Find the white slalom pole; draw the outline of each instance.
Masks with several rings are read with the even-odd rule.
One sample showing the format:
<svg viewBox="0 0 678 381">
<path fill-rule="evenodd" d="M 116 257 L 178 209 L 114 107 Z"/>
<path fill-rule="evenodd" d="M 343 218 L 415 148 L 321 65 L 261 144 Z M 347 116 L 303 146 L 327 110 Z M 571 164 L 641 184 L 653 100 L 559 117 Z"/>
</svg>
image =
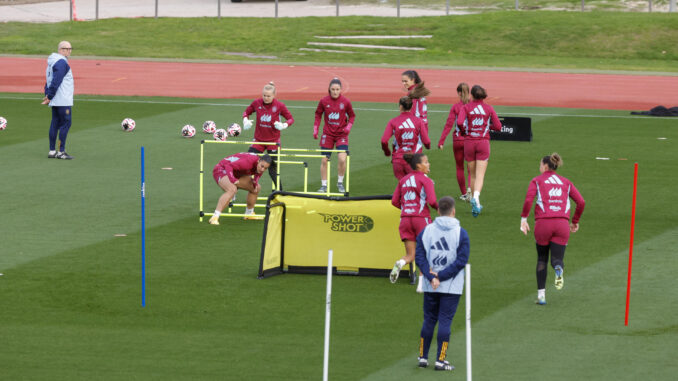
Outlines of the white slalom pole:
<svg viewBox="0 0 678 381">
<path fill-rule="evenodd" d="M 471 279 L 470 275 L 471 271 L 471 265 L 466 263 L 465 268 L 466 297 L 465 301 L 466 309 L 466 361 L 467 377 L 467 381 L 472 381 L 471 339 Z"/>
<path fill-rule="evenodd" d="M 327 284 L 326 297 L 326 305 L 325 328 L 324 353 L 323 376 L 323 380 L 326 381 L 328 380 L 329 352 L 330 328 L 331 302 L 332 276 L 332 270 L 333 250 L 329 250 L 328 253 Z"/>
</svg>

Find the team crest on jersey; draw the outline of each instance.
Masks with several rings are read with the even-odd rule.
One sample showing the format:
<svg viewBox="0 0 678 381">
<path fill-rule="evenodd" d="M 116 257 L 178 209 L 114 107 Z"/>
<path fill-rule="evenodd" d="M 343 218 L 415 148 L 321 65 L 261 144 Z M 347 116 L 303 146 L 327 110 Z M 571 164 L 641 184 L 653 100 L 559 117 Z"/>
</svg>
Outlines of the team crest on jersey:
<svg viewBox="0 0 678 381">
<path fill-rule="evenodd" d="M 273 106 L 272 110 L 273 112 L 277 112 L 277 106 Z"/>
<path fill-rule="evenodd" d="M 350 233 L 365 233 L 371 231 L 374 226 L 374 221 L 370 216 L 363 215 L 335 214 L 317 213 L 323 217 L 323 223 L 329 224 L 331 231 Z"/>
<path fill-rule="evenodd" d="M 342 103 L 341 102 L 339 106 L 340 110 L 344 110 L 344 104 Z"/>
</svg>

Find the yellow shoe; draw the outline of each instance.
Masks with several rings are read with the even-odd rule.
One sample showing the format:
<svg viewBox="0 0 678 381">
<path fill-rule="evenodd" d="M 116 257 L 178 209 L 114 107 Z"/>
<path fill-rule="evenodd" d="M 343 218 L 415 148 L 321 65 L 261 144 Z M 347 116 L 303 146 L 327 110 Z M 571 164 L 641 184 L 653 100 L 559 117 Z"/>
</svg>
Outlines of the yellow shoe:
<svg viewBox="0 0 678 381">
<path fill-rule="evenodd" d="M 219 221 L 219 217 L 217 216 L 213 216 L 209 219 L 209 223 L 213 225 L 220 225 Z"/>
<path fill-rule="evenodd" d="M 248 214 L 244 217 L 242 218 L 245 220 L 258 220 L 262 217 L 254 213 L 250 213 L 252 214 Z"/>
</svg>

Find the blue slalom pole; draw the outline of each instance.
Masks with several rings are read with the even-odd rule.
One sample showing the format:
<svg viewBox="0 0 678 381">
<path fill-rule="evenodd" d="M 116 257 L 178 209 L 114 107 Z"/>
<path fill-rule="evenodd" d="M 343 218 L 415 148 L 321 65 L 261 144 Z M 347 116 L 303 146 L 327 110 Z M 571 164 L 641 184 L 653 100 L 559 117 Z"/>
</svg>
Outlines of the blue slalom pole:
<svg viewBox="0 0 678 381">
<path fill-rule="evenodd" d="M 141 289 L 141 304 L 144 308 L 146 304 L 146 274 L 145 251 L 145 157 L 144 148 L 142 145 L 141 150 L 141 263 L 142 280 Z"/>
</svg>

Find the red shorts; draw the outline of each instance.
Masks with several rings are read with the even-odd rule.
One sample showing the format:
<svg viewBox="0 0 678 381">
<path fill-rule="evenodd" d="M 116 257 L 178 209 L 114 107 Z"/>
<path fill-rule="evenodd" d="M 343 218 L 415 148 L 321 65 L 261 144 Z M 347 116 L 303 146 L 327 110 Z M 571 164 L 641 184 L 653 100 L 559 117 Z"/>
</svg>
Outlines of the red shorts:
<svg viewBox="0 0 678 381">
<path fill-rule="evenodd" d="M 561 245 L 567 245 L 570 233 L 568 220 L 564 218 L 543 218 L 535 220 L 534 234 L 537 244 L 541 246 L 545 246 L 552 242 Z"/>
<path fill-rule="evenodd" d="M 218 164 L 214 167 L 213 172 L 213 177 L 217 184 L 218 184 L 220 179 L 223 177 L 227 177 L 228 172 L 233 170 L 227 167 L 223 167 Z"/>
<path fill-rule="evenodd" d="M 412 172 L 413 171 L 411 167 L 408 163 L 401 159 L 394 159 L 393 161 L 392 159 L 393 172 L 395 176 L 398 181 L 407 174 Z"/>
<path fill-rule="evenodd" d="M 488 160 L 490 156 L 490 141 L 486 139 L 464 139 L 464 159 L 468 162 L 480 160 Z"/>
<path fill-rule="evenodd" d="M 326 149 L 334 149 L 336 145 L 337 149 L 348 149 L 349 140 L 348 135 L 337 136 L 333 136 L 328 134 L 322 133 L 320 140 L 320 147 Z"/>
<path fill-rule="evenodd" d="M 269 153 L 273 153 L 277 152 L 278 146 L 279 145 L 267 145 L 253 144 L 248 151 L 248 152 L 252 152 L 256 151 L 258 153 L 262 153 L 267 150 L 268 150 Z"/>
<path fill-rule="evenodd" d="M 406 240 L 412 241 L 416 241 L 416 238 L 421 231 L 431 222 L 430 218 L 426 217 L 401 217 L 400 220 L 399 231 L 402 242 Z"/>
</svg>

